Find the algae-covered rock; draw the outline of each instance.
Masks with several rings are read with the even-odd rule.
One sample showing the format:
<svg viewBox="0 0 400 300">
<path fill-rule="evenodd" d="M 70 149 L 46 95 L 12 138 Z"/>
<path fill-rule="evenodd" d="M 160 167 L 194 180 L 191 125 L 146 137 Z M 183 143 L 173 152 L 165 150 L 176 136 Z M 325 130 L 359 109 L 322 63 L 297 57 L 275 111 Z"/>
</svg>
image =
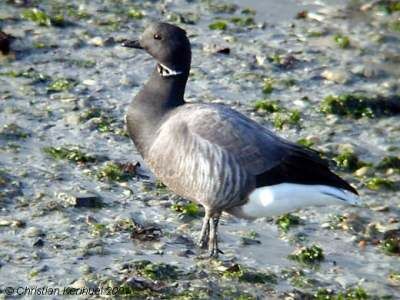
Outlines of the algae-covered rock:
<svg viewBox="0 0 400 300">
<path fill-rule="evenodd" d="M 63 146 L 59 147 L 46 147 L 42 148 L 42 151 L 49 156 L 56 160 L 66 160 L 77 163 L 88 163 L 95 162 L 96 158 L 83 152 L 79 147 L 75 146 Z"/>
<path fill-rule="evenodd" d="M 117 181 L 126 181 L 130 179 L 135 175 L 136 175 L 136 169 L 139 165 L 140 164 L 135 164 L 127 163 L 123 164 L 118 162 L 110 161 L 106 163 L 98 170 L 97 174 L 97 178 L 100 180 Z"/>
<path fill-rule="evenodd" d="M 395 190 L 396 188 L 396 183 L 391 180 L 386 178 L 376 177 L 372 177 L 367 180 L 365 184 L 369 189 L 374 190 L 379 190 L 383 189 L 390 190 Z"/>
<path fill-rule="evenodd" d="M 322 248 L 316 245 L 312 245 L 311 247 L 304 247 L 297 250 L 293 253 L 294 254 L 289 255 L 289 259 L 296 261 L 303 264 L 310 265 L 320 262 L 324 260 L 324 256 Z"/>
<path fill-rule="evenodd" d="M 366 164 L 365 163 L 361 161 L 353 148 L 349 147 L 342 147 L 337 155 L 333 157 L 333 159 L 336 163 L 338 167 L 344 170 L 352 172 L 364 166 Z"/>
<path fill-rule="evenodd" d="M 253 105 L 253 106 L 256 111 L 260 111 L 263 112 L 263 111 L 271 113 L 278 112 L 282 110 L 282 109 L 279 104 L 278 101 L 266 99 L 262 99 L 264 100 L 257 100 Z"/>
<path fill-rule="evenodd" d="M 241 265 L 237 264 L 232 265 L 227 267 L 220 267 L 219 269 L 223 278 L 236 279 L 242 282 L 255 283 L 265 284 L 267 283 L 274 284 L 277 282 L 277 278 L 275 274 L 271 273 L 266 273 L 254 271 Z"/>
<path fill-rule="evenodd" d="M 0 128 L 0 139 L 13 140 L 24 139 L 28 138 L 31 134 L 25 129 L 15 123 L 11 123 L 5 125 Z"/>
<path fill-rule="evenodd" d="M 134 272 L 141 276 L 151 279 L 156 280 L 176 280 L 179 276 L 180 272 L 177 266 L 164 263 L 154 263 L 148 260 L 138 260 L 125 265 L 122 267 L 130 272 Z"/>
<path fill-rule="evenodd" d="M 287 232 L 291 227 L 301 224 L 301 220 L 298 216 L 288 213 L 277 218 L 275 222 L 278 226 L 278 228 L 282 230 L 283 232 Z"/>
<path fill-rule="evenodd" d="M 322 102 L 320 106 L 321 111 L 326 114 L 334 114 L 359 119 L 357 118 L 366 117 L 370 118 L 394 115 L 400 114 L 400 95 L 386 96 L 380 96 L 378 95 L 373 97 L 362 94 L 357 94 L 344 94 L 337 96 L 331 95 L 326 97 Z"/>
</svg>

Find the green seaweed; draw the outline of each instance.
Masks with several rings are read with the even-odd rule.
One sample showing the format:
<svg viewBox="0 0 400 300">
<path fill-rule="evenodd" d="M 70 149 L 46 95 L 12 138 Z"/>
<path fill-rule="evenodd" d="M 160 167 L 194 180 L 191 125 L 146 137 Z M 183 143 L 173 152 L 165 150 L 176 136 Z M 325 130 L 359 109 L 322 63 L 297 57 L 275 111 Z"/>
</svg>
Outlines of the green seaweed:
<svg viewBox="0 0 400 300">
<path fill-rule="evenodd" d="M 395 20 L 397 21 L 394 21 L 389 24 L 389 28 L 393 31 L 398 32 L 400 32 L 400 20 Z"/>
<path fill-rule="evenodd" d="M 389 273 L 388 278 L 390 280 L 398 284 L 400 284 L 400 272 L 393 271 Z"/>
<path fill-rule="evenodd" d="M 282 110 L 283 109 L 279 106 L 278 101 L 266 99 L 262 99 L 264 100 L 257 100 L 254 104 L 253 106 L 256 111 L 263 111 L 271 113 L 278 112 Z"/>
<path fill-rule="evenodd" d="M 148 277 L 155 280 L 175 280 L 177 279 L 179 274 L 178 271 L 178 267 L 163 263 L 151 263 L 153 264 L 148 264 L 143 270 L 144 274 Z"/>
<path fill-rule="evenodd" d="M 276 53 L 269 55 L 267 59 L 268 59 L 268 61 L 276 65 L 281 65 L 282 61 L 282 56 L 280 54 Z"/>
<path fill-rule="evenodd" d="M 153 263 L 148 260 L 141 260 L 132 262 L 129 267 L 135 270 L 139 275 L 144 276 L 150 279 L 155 280 L 174 280 L 178 279 L 180 272 L 178 267 L 169 264 L 163 263 Z"/>
<path fill-rule="evenodd" d="M 167 190 L 167 186 L 161 181 L 162 180 L 156 179 L 155 184 L 155 188 L 158 190 Z"/>
<path fill-rule="evenodd" d="M 234 4 L 228 3 L 222 3 L 212 2 L 210 1 L 208 5 L 208 7 L 211 12 L 219 14 L 219 13 L 232 14 L 237 10 L 238 6 Z"/>
<path fill-rule="evenodd" d="M 56 160 L 66 160 L 77 163 L 86 163 L 95 162 L 96 158 L 92 156 L 85 154 L 81 149 L 80 151 L 79 147 L 74 146 L 69 148 L 67 147 L 46 147 L 42 148 L 42 151 L 51 157 Z"/>
<path fill-rule="evenodd" d="M 314 146 L 314 142 L 311 140 L 306 138 L 302 138 L 297 140 L 297 144 L 298 144 L 307 148 L 312 148 L 310 147 Z"/>
<path fill-rule="evenodd" d="M 71 60 L 68 62 L 72 65 L 76 66 L 80 68 L 84 68 L 87 69 L 92 68 L 96 65 L 96 61 L 85 59 L 74 59 L 76 60 Z"/>
<path fill-rule="evenodd" d="M 247 8 L 242 9 L 241 14 L 248 15 L 256 15 L 256 10 L 247 7 Z"/>
<path fill-rule="evenodd" d="M 97 173 L 97 177 L 99 180 L 120 181 L 126 181 L 132 178 L 133 174 L 133 172 L 131 171 L 123 164 L 111 161 L 108 161 Z"/>
<path fill-rule="evenodd" d="M 67 16 L 71 17 L 78 20 L 81 20 L 90 18 L 90 14 L 86 11 L 84 9 L 82 6 L 78 6 L 74 4 L 70 3 L 68 3 L 64 9 L 65 12 Z"/>
<path fill-rule="evenodd" d="M 330 214 L 328 223 L 329 229 L 335 230 L 342 229 L 343 227 L 343 223 L 346 221 L 347 217 L 339 214 L 334 214 L 336 215 L 331 215 Z"/>
<path fill-rule="evenodd" d="M 35 42 L 33 42 L 33 47 L 37 49 L 44 49 L 48 47 L 50 47 L 45 44 L 45 43 L 37 41 Z"/>
<path fill-rule="evenodd" d="M 400 157 L 396 156 L 386 156 L 378 163 L 377 168 L 377 169 L 384 170 L 391 168 L 394 169 L 400 169 Z"/>
<path fill-rule="evenodd" d="M 340 48 L 345 49 L 350 47 L 350 41 L 349 37 L 339 34 L 338 34 L 334 36 L 334 40 L 335 42 Z"/>
<path fill-rule="evenodd" d="M 128 10 L 128 15 L 130 18 L 139 20 L 143 18 L 144 17 L 144 13 L 139 9 L 135 7 L 133 7 Z"/>
<path fill-rule="evenodd" d="M 291 87 L 296 85 L 297 83 L 296 79 L 292 78 L 284 78 L 286 79 L 281 79 L 280 82 L 282 84 L 286 87 Z"/>
<path fill-rule="evenodd" d="M 133 220 L 129 218 L 124 218 L 126 219 L 120 219 L 116 221 L 113 225 L 113 231 L 123 232 L 127 232 L 132 233 L 136 226 Z"/>
<path fill-rule="evenodd" d="M 387 14 L 391 14 L 400 11 L 400 2 L 396 1 L 378 1 L 377 4 L 378 4 L 377 7 L 378 10 Z"/>
<path fill-rule="evenodd" d="M 27 20 L 29 20 L 36 23 L 41 26 L 51 26 L 51 18 L 43 11 L 36 8 L 32 8 L 32 9 L 25 10 L 22 14 L 22 17 Z"/>
<path fill-rule="evenodd" d="M 301 114 L 299 110 L 289 110 L 289 111 L 277 113 L 274 116 L 273 123 L 275 127 L 276 128 L 281 130 L 283 129 L 284 125 L 298 125 L 301 119 Z"/>
<path fill-rule="evenodd" d="M 10 124 L 5 124 L 0 130 L 0 138 L 11 139 L 25 139 L 29 137 L 30 137 L 30 133 L 26 132 L 25 129 L 14 123 L 8 123 Z"/>
<path fill-rule="evenodd" d="M 253 18 L 251 17 L 232 17 L 231 19 L 230 17 L 230 22 L 236 25 L 236 26 L 245 27 L 251 27 L 255 25 L 255 22 Z"/>
<path fill-rule="evenodd" d="M 326 32 L 320 31 L 312 30 L 307 32 L 307 37 L 314 38 L 322 37 L 325 33 Z"/>
<path fill-rule="evenodd" d="M 210 24 L 208 25 L 210 26 L 208 26 L 210 30 L 219 30 L 223 31 L 227 29 L 228 27 L 228 23 L 226 21 L 222 20 L 219 20 L 214 22 Z"/>
<path fill-rule="evenodd" d="M 38 270 L 34 270 L 29 273 L 29 278 L 31 279 L 37 277 L 40 273 L 40 271 Z"/>
<path fill-rule="evenodd" d="M 271 93 L 272 93 L 272 92 L 274 88 L 273 89 L 273 84 L 274 80 L 270 78 L 265 78 L 263 82 L 262 90 L 263 94 L 267 94 L 267 95 Z"/>
<path fill-rule="evenodd" d="M 99 118 L 101 115 L 101 110 L 97 108 L 91 108 L 85 111 L 80 114 L 79 118 L 81 122 L 85 122 L 93 118 Z"/>
<path fill-rule="evenodd" d="M 358 119 L 364 117 L 372 118 L 382 116 L 400 114 L 400 95 L 395 95 L 386 97 L 377 95 L 377 96 L 371 97 L 361 94 L 353 93 L 351 94 L 344 94 L 337 96 L 331 95 L 324 98 L 320 106 L 321 111 L 326 114 L 333 114 L 350 117 Z"/>
<path fill-rule="evenodd" d="M 114 118 L 111 117 L 107 115 L 98 108 L 94 107 L 87 110 L 81 113 L 79 117 L 80 122 L 85 122 L 92 119 L 95 119 L 93 123 L 96 127 L 96 128 L 99 132 L 104 133 L 112 132 L 116 134 L 123 135 L 127 135 L 127 133 L 123 130 L 118 129 L 120 128 L 115 128 L 111 125 L 115 122 Z"/>
<path fill-rule="evenodd" d="M 244 267 L 238 264 L 234 264 L 234 265 L 228 268 L 222 272 L 222 277 L 230 279 L 237 279 L 242 282 L 252 283 L 267 284 L 265 283 L 276 284 L 277 282 L 277 275 L 270 273 L 265 273 L 251 270 Z"/>
<path fill-rule="evenodd" d="M 254 230 L 250 230 L 250 231 L 245 233 L 243 236 L 243 237 L 251 239 L 255 239 L 259 237 L 259 234 L 255 231 Z"/>
<path fill-rule="evenodd" d="M 93 236 L 103 236 L 105 235 L 107 230 L 107 226 L 106 224 L 98 223 L 94 223 L 90 224 L 90 231 Z"/>
<path fill-rule="evenodd" d="M 177 212 L 181 215 L 193 217 L 199 216 L 200 215 L 200 211 L 199 206 L 194 203 L 190 202 L 186 204 L 177 204 L 177 203 L 172 205 L 171 208 L 173 211 Z"/>
<path fill-rule="evenodd" d="M 96 122 L 98 131 L 102 133 L 111 132 L 112 130 L 111 123 L 112 125 L 112 119 L 106 116 L 100 116 L 100 117 L 97 123 Z"/>
<path fill-rule="evenodd" d="M 75 80 L 66 78 L 60 78 L 52 81 L 48 86 L 47 91 L 50 93 L 55 93 L 65 91 L 67 91 L 71 89 L 77 84 Z"/>
<path fill-rule="evenodd" d="M 333 158 L 333 159 L 336 163 L 338 167 L 344 170 L 353 172 L 354 171 L 365 165 L 365 163 L 361 162 L 355 152 L 351 149 L 344 149 L 344 150 L 334 157 Z"/>
<path fill-rule="evenodd" d="M 294 253 L 288 256 L 289 259 L 293 260 L 306 265 L 311 265 L 317 263 L 318 263 L 324 260 L 324 256 L 322 248 L 316 245 L 312 245 L 311 247 L 305 247 L 300 249 Z"/>
<path fill-rule="evenodd" d="M 368 179 L 365 184 L 370 190 L 382 190 L 380 189 L 394 190 L 395 188 L 395 182 L 392 181 L 388 179 L 378 177 L 374 177 Z"/>
<path fill-rule="evenodd" d="M 388 254 L 389 255 L 400 255 L 400 237 L 390 237 L 385 239 L 380 242 L 380 246 L 384 253 Z"/>
<path fill-rule="evenodd" d="M 209 297 L 209 292 L 206 288 L 196 287 L 193 289 L 186 289 L 183 291 L 177 294 L 172 296 L 171 299 L 176 300 L 190 300 L 194 299 L 199 300 L 207 300 L 211 297 Z"/>
<path fill-rule="evenodd" d="M 0 76 L 5 76 L 17 78 L 19 77 L 22 78 L 32 79 L 32 84 L 43 82 L 47 82 L 50 78 L 51 77 L 38 71 L 33 68 L 29 68 L 29 69 L 21 71 L 10 71 L 2 73 L 0 73 Z"/>
<path fill-rule="evenodd" d="M 52 16 L 50 16 L 44 11 L 37 8 L 31 8 L 33 9 L 28 9 L 23 11 L 22 16 L 22 18 L 33 22 L 39 25 L 40 26 L 64 26 L 65 24 L 64 16 L 60 14 L 56 14 Z"/>
<path fill-rule="evenodd" d="M 290 228 L 301 224 L 301 220 L 299 217 L 289 213 L 281 216 L 276 219 L 275 222 L 277 224 L 278 228 L 285 232 L 287 232 Z"/>
<path fill-rule="evenodd" d="M 297 269 L 293 268 L 291 269 L 283 270 L 282 273 L 282 277 L 289 280 L 292 285 L 296 287 L 304 289 L 305 288 L 310 288 L 314 287 L 317 283 L 317 281 L 311 278 L 307 277 L 304 271 L 300 269 Z"/>
<path fill-rule="evenodd" d="M 320 289 L 315 293 L 313 298 L 316 300 L 365 300 L 370 298 L 366 292 L 362 287 L 358 287 L 354 288 L 350 288 L 343 291 L 336 293 L 333 291 L 325 289 Z"/>
<path fill-rule="evenodd" d="M 364 95 L 352 94 L 346 94 L 338 96 L 327 96 L 322 102 L 320 107 L 321 111 L 327 114 L 334 114 L 343 116 L 347 116 L 356 118 L 367 117 L 371 118 L 374 117 L 374 113 L 369 104 L 368 99 Z"/>
</svg>

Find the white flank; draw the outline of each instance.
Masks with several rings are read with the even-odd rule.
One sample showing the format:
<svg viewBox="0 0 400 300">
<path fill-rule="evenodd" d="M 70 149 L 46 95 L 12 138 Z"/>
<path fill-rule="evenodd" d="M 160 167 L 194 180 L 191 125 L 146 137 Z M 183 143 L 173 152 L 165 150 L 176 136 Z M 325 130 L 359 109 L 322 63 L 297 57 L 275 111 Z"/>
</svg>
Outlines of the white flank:
<svg viewBox="0 0 400 300">
<path fill-rule="evenodd" d="M 269 217 L 286 213 L 310 206 L 319 206 L 339 204 L 358 205 L 360 204 L 360 200 L 358 196 L 348 191 L 333 187 L 322 185 L 307 185 L 299 184 L 283 183 L 281 184 L 256 188 L 249 196 L 249 200 L 246 204 L 242 206 L 242 212 L 248 217 L 252 218 Z"/>
</svg>

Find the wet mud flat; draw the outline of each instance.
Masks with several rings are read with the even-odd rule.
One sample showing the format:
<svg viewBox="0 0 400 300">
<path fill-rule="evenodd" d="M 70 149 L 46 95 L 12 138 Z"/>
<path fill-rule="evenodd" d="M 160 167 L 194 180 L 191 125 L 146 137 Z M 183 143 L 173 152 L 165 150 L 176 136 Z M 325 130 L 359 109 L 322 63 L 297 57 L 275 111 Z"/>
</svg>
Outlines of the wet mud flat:
<svg viewBox="0 0 400 300">
<path fill-rule="evenodd" d="M 12 37 L 10 54 L 0 54 L 0 287 L 27 287 L 71 288 L 78 293 L 87 289 L 102 289 L 102 297 L 113 297 L 112 292 L 140 299 L 262 299 L 266 297 L 294 299 L 397 299 L 400 292 L 400 114 L 400 7 L 396 1 L 285 1 L 278 5 L 268 1 L 261 7 L 253 1 L 238 2 L 200 1 L 10 1 L 0 2 L 0 30 Z M 123 123 L 127 106 L 154 66 L 154 62 L 147 54 L 120 47 L 119 41 L 139 35 L 150 20 L 162 20 L 178 24 L 187 30 L 193 49 L 193 65 L 186 95 L 188 101 L 225 103 L 239 110 L 287 138 L 319 151 L 332 162 L 332 167 L 357 188 L 364 202 L 363 207 L 332 207 L 308 209 L 271 219 L 248 222 L 224 215 L 220 228 L 221 249 L 225 252 L 219 260 L 206 260 L 194 244 L 201 226 L 202 209 L 173 194 L 150 174 L 128 137 Z"/>
</svg>

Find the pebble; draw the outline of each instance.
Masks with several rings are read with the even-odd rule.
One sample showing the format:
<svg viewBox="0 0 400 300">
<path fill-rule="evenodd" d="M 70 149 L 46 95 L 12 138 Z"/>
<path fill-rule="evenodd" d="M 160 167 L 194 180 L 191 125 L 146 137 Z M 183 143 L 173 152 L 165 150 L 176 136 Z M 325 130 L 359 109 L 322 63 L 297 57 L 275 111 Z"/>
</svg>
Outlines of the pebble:
<svg viewBox="0 0 400 300">
<path fill-rule="evenodd" d="M 40 229 L 36 227 L 30 227 L 28 228 L 27 228 L 24 235 L 27 237 L 37 237 L 44 236 L 44 232 Z"/>
<path fill-rule="evenodd" d="M 65 199 L 68 204 L 78 208 L 94 208 L 98 207 L 102 205 L 101 198 L 97 195 L 90 193 L 82 193 L 78 194 L 71 195 Z"/>
<path fill-rule="evenodd" d="M 178 251 L 176 255 L 180 257 L 187 257 L 195 255 L 195 252 L 189 249 L 184 250 Z"/>
<path fill-rule="evenodd" d="M 77 280 L 69 286 L 72 288 L 79 289 L 89 288 L 91 289 L 96 288 L 96 285 L 94 283 L 87 281 L 86 280 L 81 278 Z"/>
<path fill-rule="evenodd" d="M 86 264 L 84 264 L 79 268 L 83 275 L 84 274 L 89 274 L 93 272 L 95 270 L 92 267 Z"/>
<path fill-rule="evenodd" d="M 0 226 L 10 226 L 12 223 L 12 221 L 8 220 L 0 220 Z"/>
<path fill-rule="evenodd" d="M 203 48 L 204 51 L 207 52 L 215 54 L 215 53 L 226 54 L 230 54 L 230 49 L 228 45 L 219 43 L 212 43 L 208 44 L 205 44 Z"/>
<path fill-rule="evenodd" d="M 33 245 L 35 247 L 43 247 L 44 245 L 44 241 L 40 238 L 36 240 Z"/>
<path fill-rule="evenodd" d="M 249 238 L 243 237 L 241 237 L 240 240 L 240 244 L 243 246 L 252 245 L 261 244 L 261 241 L 256 239 Z"/>
<path fill-rule="evenodd" d="M 139 86 L 139 79 L 135 78 L 130 75 L 124 74 L 119 81 L 120 84 L 126 87 L 134 87 Z"/>
<path fill-rule="evenodd" d="M 349 77 L 348 73 L 342 70 L 326 70 L 321 73 L 321 75 L 322 77 L 329 81 L 331 81 L 337 83 L 344 84 L 348 82 L 349 81 Z"/>
<path fill-rule="evenodd" d="M 93 86 L 97 84 L 97 81 L 96 81 L 92 79 L 86 79 L 82 81 L 83 84 L 89 86 Z"/>
<path fill-rule="evenodd" d="M 354 172 L 354 175 L 358 177 L 363 177 L 371 174 L 372 172 L 371 168 L 367 166 L 363 166 L 365 167 L 362 167 L 358 169 Z"/>
<path fill-rule="evenodd" d="M 113 37 L 104 39 L 100 37 L 94 37 L 88 41 L 88 44 L 91 45 L 99 47 L 111 46 L 115 44 L 115 41 Z"/>
<path fill-rule="evenodd" d="M 386 205 L 381 205 L 379 206 L 374 206 L 370 207 L 370 209 L 378 212 L 386 212 L 390 211 L 390 207 Z"/>
<path fill-rule="evenodd" d="M 376 77 L 383 76 L 383 71 L 376 68 L 377 67 L 361 65 L 356 65 L 351 71 L 353 74 L 365 77 L 366 78 L 372 78 Z"/>
<path fill-rule="evenodd" d="M 72 112 L 74 113 L 69 113 L 64 116 L 64 120 L 67 125 L 71 125 L 74 126 L 79 124 L 80 122 L 80 118 L 79 114 Z"/>
</svg>

